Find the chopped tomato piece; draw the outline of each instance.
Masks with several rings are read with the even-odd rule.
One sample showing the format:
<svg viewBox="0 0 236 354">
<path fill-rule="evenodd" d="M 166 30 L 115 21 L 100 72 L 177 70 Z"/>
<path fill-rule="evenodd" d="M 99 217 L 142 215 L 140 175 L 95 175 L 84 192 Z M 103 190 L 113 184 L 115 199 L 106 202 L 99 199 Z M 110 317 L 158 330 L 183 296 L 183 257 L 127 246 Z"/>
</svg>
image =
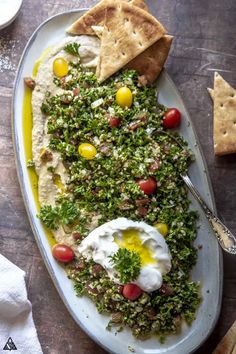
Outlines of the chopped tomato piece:
<svg viewBox="0 0 236 354">
<path fill-rule="evenodd" d="M 63 58 L 59 57 L 53 61 L 53 71 L 56 76 L 60 78 L 61 78 L 67 75 L 69 70 L 68 62 Z"/>
<path fill-rule="evenodd" d="M 117 117 L 112 117 L 109 119 L 109 123 L 110 127 L 115 128 L 115 127 L 119 127 L 119 126 L 121 123 L 121 119 Z"/>
<path fill-rule="evenodd" d="M 57 244 L 53 246 L 52 250 L 52 254 L 54 258 L 58 261 L 63 263 L 67 263 L 71 262 L 74 258 L 74 252 L 69 246 L 62 244 Z"/>
<path fill-rule="evenodd" d="M 87 143 L 83 143 L 79 145 L 78 151 L 81 156 L 88 160 L 94 159 L 97 153 L 97 151 L 95 147 L 91 144 Z"/>
<path fill-rule="evenodd" d="M 117 104 L 123 108 L 127 107 L 131 107 L 133 100 L 133 96 L 131 91 L 128 87 L 124 86 L 119 89 L 116 94 L 116 100 Z"/>
<path fill-rule="evenodd" d="M 143 292 L 143 291 L 139 286 L 135 284 L 130 283 L 125 285 L 124 284 L 123 291 L 123 296 L 128 299 L 131 300 L 135 300 L 141 296 Z"/>
<path fill-rule="evenodd" d="M 141 179 L 137 181 L 138 184 L 140 188 L 145 194 L 149 195 L 154 194 L 157 188 L 157 183 L 154 177 L 149 177 L 146 179 Z"/>
<path fill-rule="evenodd" d="M 180 125 L 181 119 L 181 114 L 179 110 L 175 108 L 169 108 L 165 113 L 163 119 L 163 125 L 165 128 L 169 128 L 169 129 L 178 127 Z"/>
</svg>

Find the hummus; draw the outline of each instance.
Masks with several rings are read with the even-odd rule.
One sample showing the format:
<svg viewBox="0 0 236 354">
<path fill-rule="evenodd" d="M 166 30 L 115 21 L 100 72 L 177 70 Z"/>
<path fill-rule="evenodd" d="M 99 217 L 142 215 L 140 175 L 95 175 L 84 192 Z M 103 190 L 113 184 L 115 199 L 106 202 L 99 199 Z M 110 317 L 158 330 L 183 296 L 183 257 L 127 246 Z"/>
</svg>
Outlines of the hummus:
<svg viewBox="0 0 236 354">
<path fill-rule="evenodd" d="M 50 205 L 54 206 L 56 199 L 60 193 L 66 191 L 66 184 L 68 177 L 59 152 L 51 151 L 49 147 L 50 136 L 47 132 L 47 117 L 41 112 L 41 107 L 45 99 L 46 95 L 49 91 L 51 95 L 55 95 L 65 93 L 69 93 L 72 91 L 64 90 L 54 83 L 55 76 L 53 72 L 53 61 L 58 57 L 65 59 L 68 63 L 72 61 L 75 65 L 79 60 L 83 66 L 93 69 L 95 69 L 97 65 L 100 47 L 100 41 L 97 37 L 89 36 L 75 36 L 77 37 L 67 38 L 60 43 L 49 50 L 40 63 L 35 81 L 36 84 L 32 96 L 33 127 L 32 136 L 32 142 L 33 160 L 35 164 L 35 169 L 38 176 L 38 191 L 39 201 L 41 205 Z M 52 231 L 58 243 L 63 242 L 73 247 L 74 240 L 71 235 L 71 231 L 67 233 L 61 225 L 57 230 Z M 70 43 L 76 43 L 80 45 L 79 50 L 79 57 L 69 54 L 63 48 Z M 42 155 L 49 152 L 50 156 L 49 161 L 43 159 Z M 53 169 L 53 173 L 49 171 Z M 55 174 L 57 177 L 55 180 Z"/>
</svg>

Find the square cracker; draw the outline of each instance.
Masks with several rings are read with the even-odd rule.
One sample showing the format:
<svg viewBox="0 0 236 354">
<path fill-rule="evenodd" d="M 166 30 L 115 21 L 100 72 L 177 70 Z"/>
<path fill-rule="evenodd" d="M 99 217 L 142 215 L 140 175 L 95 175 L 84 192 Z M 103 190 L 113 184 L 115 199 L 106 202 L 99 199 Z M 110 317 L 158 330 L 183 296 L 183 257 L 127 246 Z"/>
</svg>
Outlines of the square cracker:
<svg viewBox="0 0 236 354">
<path fill-rule="evenodd" d="M 109 77 L 123 67 L 129 62 L 161 38 L 162 38 L 165 33 L 164 27 L 151 15 L 147 12 L 137 7 L 123 1 L 117 1 L 114 5 L 114 1 L 110 1 L 106 9 L 106 18 L 101 40 L 101 46 L 99 62 L 96 73 L 97 78 L 101 82 Z"/>
<path fill-rule="evenodd" d="M 109 0 L 102 0 L 96 5 L 90 9 L 76 21 L 66 30 L 68 34 L 79 35 L 95 35 L 95 33 L 92 27 L 93 26 L 103 26 L 105 21 L 105 19 L 106 9 L 109 2 Z M 148 11 L 148 9 L 144 1 L 145 0 L 122 0 L 122 1 L 127 2 L 131 5 L 136 6 L 146 11 Z M 114 4 L 120 2 L 120 1 L 114 1 Z"/>
<path fill-rule="evenodd" d="M 223 155 L 227 154 L 236 153 L 236 90 L 231 87 L 216 71 L 214 79 L 214 90 L 213 94 L 214 110 L 214 150 L 216 155 Z"/>
</svg>

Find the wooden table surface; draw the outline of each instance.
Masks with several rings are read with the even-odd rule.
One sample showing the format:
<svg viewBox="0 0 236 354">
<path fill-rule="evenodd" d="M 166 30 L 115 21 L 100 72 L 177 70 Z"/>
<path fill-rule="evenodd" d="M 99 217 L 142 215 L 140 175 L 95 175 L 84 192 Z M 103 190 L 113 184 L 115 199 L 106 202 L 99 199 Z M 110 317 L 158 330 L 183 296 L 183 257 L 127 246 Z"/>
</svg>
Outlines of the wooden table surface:
<svg viewBox="0 0 236 354">
<path fill-rule="evenodd" d="M 29 298 L 33 306 L 33 315 L 44 354 L 86 354 L 90 353 L 105 354 L 104 350 L 97 346 L 76 324 L 70 316 L 55 289 L 37 248 L 26 214 L 17 178 L 11 136 L 10 112 L 12 87 L 19 59 L 29 37 L 38 25 L 48 17 L 68 9 L 89 7 L 98 2 L 91 0 L 24 0 L 19 17 L 6 29 L 0 31 L 0 187 L 0 252 L 20 267 L 26 271 Z M 219 158 L 214 157 L 212 145 L 212 103 L 205 89 L 213 86 L 213 74 L 216 69 L 236 88 L 236 2 L 232 0 L 187 0 L 146 0 L 150 8 L 175 38 L 166 67 L 181 93 L 192 118 L 205 155 L 214 191 L 218 214 L 230 229 L 236 234 L 236 155 Z M 196 353 L 201 354 L 210 354 L 216 345 L 236 318 L 236 257 L 224 254 L 224 280 L 223 301 L 221 315 L 213 333 Z M 0 347 L 4 345 L 0 341 Z"/>
</svg>

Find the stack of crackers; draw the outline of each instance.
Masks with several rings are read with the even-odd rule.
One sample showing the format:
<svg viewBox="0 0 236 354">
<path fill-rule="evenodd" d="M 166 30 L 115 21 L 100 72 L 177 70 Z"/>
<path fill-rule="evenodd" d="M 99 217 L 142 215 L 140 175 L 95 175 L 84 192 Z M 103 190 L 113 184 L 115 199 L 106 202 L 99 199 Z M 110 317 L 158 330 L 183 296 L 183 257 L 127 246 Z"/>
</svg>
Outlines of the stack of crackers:
<svg viewBox="0 0 236 354">
<path fill-rule="evenodd" d="M 123 67 L 136 70 L 140 75 L 144 75 L 147 83 L 152 83 L 157 78 L 161 71 L 168 55 L 173 37 L 166 34 L 166 30 L 160 22 L 150 14 L 144 0 L 102 0 L 94 7 L 88 11 L 68 28 L 67 33 L 75 35 L 97 35 L 101 41 L 101 45 L 99 61 L 96 72 L 97 79 L 101 82 L 108 78 Z"/>
<path fill-rule="evenodd" d="M 209 92 L 213 101 L 213 110 L 214 118 L 213 125 L 214 147 L 215 155 L 219 156 L 234 153 L 236 153 L 236 90 L 229 85 L 217 72 L 215 72 L 214 79 L 214 89 L 208 89 L 208 93 Z"/>
</svg>

